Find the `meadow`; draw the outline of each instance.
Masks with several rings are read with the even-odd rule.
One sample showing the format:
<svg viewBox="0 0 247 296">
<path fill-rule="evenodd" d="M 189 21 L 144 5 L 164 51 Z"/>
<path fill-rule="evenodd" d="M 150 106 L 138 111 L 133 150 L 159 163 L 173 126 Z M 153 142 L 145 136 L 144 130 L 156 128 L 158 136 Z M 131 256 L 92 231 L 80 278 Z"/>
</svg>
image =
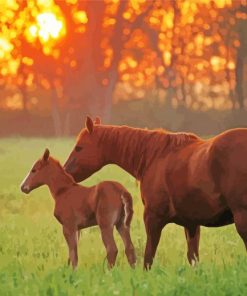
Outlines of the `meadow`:
<svg viewBox="0 0 247 296">
<path fill-rule="evenodd" d="M 247 258 L 244 246 L 233 225 L 225 227 L 212 229 L 202 228 L 200 250 L 200 263 L 194 268 L 188 265 L 186 255 L 187 251 L 183 228 L 172 224 L 164 228 L 152 271 L 146 272 L 142 270 L 144 248 L 146 239 L 142 217 L 143 209 L 138 186 L 132 177 L 116 166 L 107 166 L 87 180 L 82 184 L 91 185 L 103 180 L 118 180 L 133 194 L 134 208 L 134 214 L 131 232 L 139 262 L 134 270 L 129 268 L 124 252 L 123 245 L 116 232 L 115 236 L 119 250 L 116 267 L 112 270 L 108 271 L 105 259 L 105 251 L 97 227 L 82 230 L 79 245 L 79 268 L 74 272 L 67 265 L 67 247 L 61 231 L 61 226 L 53 216 L 53 201 L 46 187 L 38 188 L 29 195 L 24 195 L 19 188 L 21 182 L 30 169 L 34 161 L 41 156 L 46 147 L 63 163 L 74 144 L 74 139 L 32 138 L 14 138 L 0 139 L 0 296 L 11 295 L 104 295 L 193 295 L 247 295 Z"/>
</svg>

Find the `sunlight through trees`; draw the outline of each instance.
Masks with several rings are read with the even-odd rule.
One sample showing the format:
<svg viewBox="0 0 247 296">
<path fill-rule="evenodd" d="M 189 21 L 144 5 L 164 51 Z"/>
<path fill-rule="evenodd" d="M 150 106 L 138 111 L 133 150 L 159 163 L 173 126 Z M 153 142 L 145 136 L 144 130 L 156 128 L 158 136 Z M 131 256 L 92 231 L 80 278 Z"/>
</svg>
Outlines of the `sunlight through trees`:
<svg viewBox="0 0 247 296">
<path fill-rule="evenodd" d="M 209 0 L 149 1 L 139 0 L 121 1 L 117 0 L 89 1 L 68 0 L 64 1 L 46 0 L 27 1 L 7 0 L 0 0 L 0 64 L 0 86 L 3 93 L 0 100 L 0 108 L 11 109 L 21 109 L 27 112 L 34 110 L 51 110 L 59 132 L 61 124 L 61 116 L 65 116 L 67 123 L 77 112 L 82 111 L 92 114 L 99 114 L 107 120 L 111 115 L 111 105 L 118 101 L 137 99 L 148 100 L 147 94 L 154 90 L 156 100 L 174 108 L 181 106 L 192 109 L 208 110 L 212 108 L 220 110 L 245 108 L 246 99 L 247 7 L 246 0 Z"/>
</svg>

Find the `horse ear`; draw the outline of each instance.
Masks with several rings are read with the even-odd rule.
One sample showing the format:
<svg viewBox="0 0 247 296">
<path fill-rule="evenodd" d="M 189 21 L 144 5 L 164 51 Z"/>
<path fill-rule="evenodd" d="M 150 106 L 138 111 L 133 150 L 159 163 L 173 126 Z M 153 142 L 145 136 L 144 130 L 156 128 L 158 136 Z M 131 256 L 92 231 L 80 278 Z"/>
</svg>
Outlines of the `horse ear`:
<svg viewBox="0 0 247 296">
<path fill-rule="evenodd" d="M 96 117 L 94 123 L 95 124 L 100 125 L 101 124 L 101 120 L 100 117 Z"/>
<path fill-rule="evenodd" d="M 46 149 L 43 155 L 42 160 L 46 162 L 48 159 L 50 155 L 50 153 L 49 149 L 46 148 Z"/>
<path fill-rule="evenodd" d="M 85 124 L 87 129 L 90 134 L 93 132 L 94 126 L 93 119 L 92 121 L 91 117 L 87 116 L 86 119 L 86 124 Z"/>
</svg>

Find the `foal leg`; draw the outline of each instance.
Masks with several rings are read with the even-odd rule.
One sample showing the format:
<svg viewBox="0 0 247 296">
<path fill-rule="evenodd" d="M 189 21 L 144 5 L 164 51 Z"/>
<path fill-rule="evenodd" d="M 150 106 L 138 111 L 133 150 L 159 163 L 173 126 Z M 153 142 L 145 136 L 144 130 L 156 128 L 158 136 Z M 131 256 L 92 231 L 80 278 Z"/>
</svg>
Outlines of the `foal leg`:
<svg viewBox="0 0 247 296">
<path fill-rule="evenodd" d="M 243 241 L 245 245 L 247 251 L 247 208 L 245 208 L 240 210 L 239 210 L 233 213 L 234 217 L 234 220 L 236 228 Z"/>
<path fill-rule="evenodd" d="M 80 230 L 78 230 L 77 233 L 77 244 L 78 244 L 80 237 Z M 68 258 L 68 265 L 70 265 L 71 261 L 70 263 L 70 258 Z"/>
<path fill-rule="evenodd" d="M 106 227 L 107 226 L 102 227 L 100 226 L 101 233 L 102 239 L 106 249 L 107 254 L 108 266 L 110 268 L 112 268 L 115 264 L 116 259 L 118 251 L 113 235 L 113 226 L 110 226 Z"/>
<path fill-rule="evenodd" d="M 136 262 L 136 260 L 135 249 L 131 239 L 130 232 L 130 228 L 125 226 L 124 223 L 119 223 L 121 224 L 117 225 L 117 229 L 123 241 L 125 248 L 125 253 L 127 257 L 129 263 L 131 267 L 134 267 Z"/>
<path fill-rule="evenodd" d="M 78 263 L 77 244 L 77 233 L 76 229 L 70 227 L 64 226 L 63 227 L 63 233 L 67 243 L 69 250 L 69 255 L 68 264 L 72 263 L 73 270 L 74 269 L 76 268 Z"/>
<path fill-rule="evenodd" d="M 144 269 L 147 270 L 151 269 L 152 264 L 154 259 L 157 248 L 160 238 L 162 230 L 165 225 L 163 216 L 161 216 L 152 211 L 151 211 L 146 208 L 145 207 L 144 214 L 144 220 L 147 237 L 145 252 L 144 259 Z"/>
<path fill-rule="evenodd" d="M 185 227 L 185 232 L 187 243 L 188 248 L 187 255 L 188 260 L 191 265 L 194 265 L 198 260 L 199 262 L 199 248 L 200 230 L 200 226 L 192 226 L 188 227 Z"/>
</svg>

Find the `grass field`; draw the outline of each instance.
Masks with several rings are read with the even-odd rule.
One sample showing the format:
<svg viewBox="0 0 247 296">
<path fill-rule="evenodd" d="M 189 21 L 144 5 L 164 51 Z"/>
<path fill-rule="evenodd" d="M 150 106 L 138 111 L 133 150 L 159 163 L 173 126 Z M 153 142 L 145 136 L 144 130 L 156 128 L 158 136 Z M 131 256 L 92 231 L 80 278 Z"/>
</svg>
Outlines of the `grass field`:
<svg viewBox="0 0 247 296">
<path fill-rule="evenodd" d="M 0 139 L 0 295 L 60 295 L 190 295 L 247 295 L 247 258 L 244 246 L 233 225 L 216 229 L 202 229 L 200 249 L 200 257 L 201 261 L 194 269 L 188 265 L 186 257 L 186 245 L 183 228 L 173 225 L 168 225 L 164 230 L 152 270 L 148 273 L 142 270 L 144 248 L 146 240 L 142 218 L 143 207 L 141 203 L 139 191 L 134 179 L 119 168 L 112 166 L 107 166 L 88 180 L 83 184 L 94 184 L 102 180 L 117 180 L 127 187 L 133 195 L 135 212 L 132 224 L 132 235 L 138 258 L 138 263 L 135 270 L 130 270 L 125 257 L 122 242 L 115 232 L 119 252 L 116 267 L 108 272 L 105 260 L 105 253 L 98 228 L 83 230 L 79 244 L 79 266 L 76 272 L 67 267 L 67 247 L 61 231 L 61 227 L 53 216 L 53 202 L 47 188 L 43 187 L 33 191 L 28 197 L 19 191 L 19 185 L 35 160 L 40 157 L 45 147 L 49 147 L 52 154 L 63 162 L 73 146 L 74 139 L 33 139 L 11 138 L 9 139 Z"/>
</svg>

